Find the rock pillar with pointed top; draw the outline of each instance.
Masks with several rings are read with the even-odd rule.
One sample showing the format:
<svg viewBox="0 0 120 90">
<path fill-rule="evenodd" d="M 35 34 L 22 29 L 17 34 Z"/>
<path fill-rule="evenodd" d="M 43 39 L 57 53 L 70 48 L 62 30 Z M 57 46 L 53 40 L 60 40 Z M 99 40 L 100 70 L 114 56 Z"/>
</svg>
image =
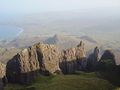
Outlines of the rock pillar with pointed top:
<svg viewBox="0 0 120 90">
<path fill-rule="evenodd" d="M 91 71 L 94 71 L 96 68 L 97 64 L 99 60 L 99 51 L 98 47 L 95 47 L 94 52 L 91 54 L 89 56 L 87 60 L 87 69 Z"/>
</svg>

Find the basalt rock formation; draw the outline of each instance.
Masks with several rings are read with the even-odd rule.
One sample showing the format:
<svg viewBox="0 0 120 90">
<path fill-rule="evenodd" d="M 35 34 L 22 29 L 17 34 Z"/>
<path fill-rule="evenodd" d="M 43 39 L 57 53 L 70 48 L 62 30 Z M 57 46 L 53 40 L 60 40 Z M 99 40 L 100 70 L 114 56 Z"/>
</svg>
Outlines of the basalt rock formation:
<svg viewBox="0 0 120 90">
<path fill-rule="evenodd" d="M 64 74 L 68 74 L 75 73 L 75 71 L 79 71 L 84 70 L 92 71 L 99 69 L 99 68 L 96 69 L 96 67 L 101 67 L 103 66 L 103 68 L 111 64 L 111 61 L 115 66 L 115 57 L 113 53 L 109 50 L 106 50 L 102 56 L 100 60 L 99 57 L 99 51 L 98 47 L 95 48 L 93 53 L 87 58 L 86 59 L 86 55 L 84 47 L 84 44 L 81 40 L 80 44 L 73 48 L 68 49 L 64 50 L 59 50 L 57 46 L 48 44 L 43 44 L 39 43 L 32 46 L 23 50 L 12 58 L 7 64 L 6 69 L 6 74 L 9 82 L 27 84 L 25 83 L 29 83 L 34 79 L 40 74 L 44 75 L 55 74 L 59 74 L 63 73 Z M 108 65 L 105 64 L 108 63 Z"/>
<path fill-rule="evenodd" d="M 113 50 L 106 50 L 103 54 L 100 60 L 100 61 L 105 60 L 109 60 L 107 59 L 113 60 L 114 65 L 115 63 L 115 56 L 113 52 L 111 51 Z"/>
<path fill-rule="evenodd" d="M 64 74 L 73 73 L 77 70 L 83 70 L 86 66 L 86 57 L 84 47 L 84 43 L 81 41 L 79 45 L 77 47 L 68 49 L 67 50 L 63 50 L 61 53 L 62 59 L 61 57 L 60 63 L 60 67 L 62 71 Z"/>
<path fill-rule="evenodd" d="M 59 52 L 56 46 L 52 45 L 44 44 L 39 44 L 41 43 L 34 45 L 33 46 L 26 49 L 25 49 L 12 58 L 7 64 L 7 75 L 8 81 L 12 82 L 27 83 L 31 82 L 39 73 L 46 75 L 50 74 L 48 73 L 53 73 L 57 70 L 61 70 L 59 68 Z"/>
<path fill-rule="evenodd" d="M 99 70 L 105 70 L 109 71 L 110 69 L 110 71 L 115 69 L 116 66 L 115 57 L 114 53 L 110 50 L 106 50 L 103 54 L 101 58 L 98 63 Z"/>
<path fill-rule="evenodd" d="M 32 79 L 33 78 L 36 76 L 37 72 L 38 71 L 40 67 L 39 68 L 39 63 L 37 57 L 36 47 L 33 46 L 27 49 L 22 50 L 22 51 L 12 58 L 7 64 L 6 69 L 7 69 L 6 72 L 8 80 L 9 81 L 14 82 L 12 83 L 18 82 L 23 83 L 30 82 Z"/>
<path fill-rule="evenodd" d="M 94 52 L 91 54 L 89 56 L 87 60 L 87 70 L 91 71 L 95 70 L 97 64 L 99 60 L 99 51 L 98 47 L 95 47 Z"/>
<path fill-rule="evenodd" d="M 86 58 L 84 47 L 84 43 L 81 41 L 79 45 L 77 47 L 65 50 L 62 51 L 58 50 L 57 46 L 53 45 L 45 44 L 40 44 L 40 43 L 33 45 L 33 46 L 23 50 L 12 58 L 7 64 L 7 70 L 6 70 L 8 81 L 11 82 L 28 83 L 32 81 L 39 73 L 43 75 L 49 75 L 50 73 L 53 74 L 57 73 L 61 73 L 61 70 L 64 73 L 73 73 L 77 70 L 81 70 L 85 68 L 86 64 Z"/>
<path fill-rule="evenodd" d="M 4 79 L 6 73 L 4 72 L 6 72 L 5 67 L 6 66 L 1 63 L 0 64 L 0 90 L 3 90 L 4 88 L 4 83 L 3 79 Z"/>
<path fill-rule="evenodd" d="M 54 45 L 42 44 L 41 45 L 40 43 L 36 45 L 37 56 L 38 58 L 40 69 L 41 73 L 43 74 L 47 74 L 47 72 L 50 73 L 54 74 L 56 71 L 60 71 L 59 64 L 59 58 L 60 56 L 58 48 Z"/>
</svg>

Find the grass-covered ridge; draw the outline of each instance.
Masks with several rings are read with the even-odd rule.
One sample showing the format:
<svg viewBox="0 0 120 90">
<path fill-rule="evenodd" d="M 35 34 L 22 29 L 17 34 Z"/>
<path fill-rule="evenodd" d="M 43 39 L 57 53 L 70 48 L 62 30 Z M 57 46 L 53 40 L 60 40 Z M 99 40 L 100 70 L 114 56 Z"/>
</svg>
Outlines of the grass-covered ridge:
<svg viewBox="0 0 120 90">
<path fill-rule="evenodd" d="M 98 73 L 94 72 L 88 73 L 82 72 L 78 72 L 78 73 L 70 75 L 60 75 L 52 76 L 54 75 L 48 76 L 40 76 L 34 81 L 33 82 L 31 85 L 25 86 L 12 84 L 8 84 L 5 88 L 5 90 L 115 90 L 116 88 L 116 87 L 112 85 L 109 81 L 102 79 L 98 78 L 98 74 L 97 76 Z"/>
</svg>

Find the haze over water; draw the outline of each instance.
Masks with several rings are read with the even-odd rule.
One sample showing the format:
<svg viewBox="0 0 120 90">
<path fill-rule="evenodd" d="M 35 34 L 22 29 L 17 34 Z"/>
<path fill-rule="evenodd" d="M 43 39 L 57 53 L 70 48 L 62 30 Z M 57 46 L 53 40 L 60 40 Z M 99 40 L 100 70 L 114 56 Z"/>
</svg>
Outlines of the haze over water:
<svg viewBox="0 0 120 90">
<path fill-rule="evenodd" d="M 20 28 L 15 26 L 1 25 L 0 26 L 0 40 L 10 40 L 16 38 L 18 36 L 19 36 L 20 33 L 22 33 L 23 29 Z"/>
<path fill-rule="evenodd" d="M 96 35 L 94 37 L 102 35 L 109 32 L 112 33 L 116 32 L 117 33 L 113 35 L 119 34 L 120 27 L 120 9 L 119 11 L 120 5 L 120 1 L 118 0 L 62 0 L 58 1 L 54 0 L 19 0 L 21 1 L 15 0 L 0 0 L 0 38 L 3 39 L 9 39 L 18 36 L 19 32 L 21 32 L 22 31 L 18 29 L 22 29 L 26 30 L 27 34 L 30 36 L 28 32 L 32 32 L 30 30 L 33 29 L 32 31 L 33 36 L 35 32 L 35 35 L 48 34 L 64 33 L 70 35 L 82 35 L 86 34 L 91 36 Z M 103 36 L 107 36 L 107 33 L 106 35 Z M 26 37 L 26 32 L 25 35 Z"/>
</svg>

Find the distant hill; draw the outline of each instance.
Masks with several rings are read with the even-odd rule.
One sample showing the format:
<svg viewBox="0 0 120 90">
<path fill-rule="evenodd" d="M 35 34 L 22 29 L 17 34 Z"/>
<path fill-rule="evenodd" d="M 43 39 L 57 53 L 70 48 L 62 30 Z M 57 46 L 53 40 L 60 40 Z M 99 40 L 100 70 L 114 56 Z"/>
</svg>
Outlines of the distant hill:
<svg viewBox="0 0 120 90">
<path fill-rule="evenodd" d="M 35 36 L 37 37 L 25 37 L 27 38 L 23 37 L 25 38 L 19 37 L 13 40 L 6 44 L 6 47 L 11 47 L 22 48 L 27 47 L 39 42 L 43 42 L 47 37 L 37 36 L 39 37 Z"/>
<path fill-rule="evenodd" d="M 99 46 L 101 51 L 101 55 L 104 49 L 109 49 L 109 48 L 114 50 L 115 54 L 117 58 L 116 58 L 118 65 L 120 62 L 119 58 L 120 52 L 120 50 L 119 49 L 115 49 L 111 47 L 113 46 L 109 47 L 111 46 L 108 44 L 101 44 L 101 42 L 100 41 L 96 41 L 96 40 L 88 36 L 80 36 L 82 37 L 68 35 L 58 34 L 57 34 L 53 36 L 44 36 L 44 35 L 33 37 L 27 37 L 25 38 L 19 37 L 11 41 L 4 40 L 0 41 L 0 44 L 2 48 L 9 48 L 7 49 L 14 47 L 14 52 L 16 49 L 16 52 L 18 48 L 19 49 L 23 48 L 28 47 L 35 44 L 35 43 L 42 42 L 40 43 L 54 44 L 58 46 L 60 50 L 61 49 L 64 49 L 73 47 L 77 45 L 81 40 L 85 42 L 86 44 L 85 46 L 87 54 L 88 56 L 92 51 L 92 49 L 90 49 L 96 47 L 94 46 Z M 13 56 L 15 54 L 17 54 L 13 52 Z"/>
<path fill-rule="evenodd" d="M 98 45 L 96 41 L 89 37 L 85 38 L 85 35 L 83 39 L 83 37 L 72 36 L 64 35 L 55 34 L 57 35 L 53 35 L 55 36 L 49 38 L 44 41 L 44 43 L 50 44 L 54 44 L 59 46 L 60 49 L 64 49 L 73 47 L 77 45 L 81 40 L 85 42 L 86 44 L 87 42 L 86 47 L 88 51 L 91 47 L 96 47 L 94 46 Z"/>
<path fill-rule="evenodd" d="M 15 55 L 22 49 L 15 48 L 11 48 L 7 49 L 3 48 L 0 48 L 0 62 L 4 63 L 5 64 Z"/>
</svg>

